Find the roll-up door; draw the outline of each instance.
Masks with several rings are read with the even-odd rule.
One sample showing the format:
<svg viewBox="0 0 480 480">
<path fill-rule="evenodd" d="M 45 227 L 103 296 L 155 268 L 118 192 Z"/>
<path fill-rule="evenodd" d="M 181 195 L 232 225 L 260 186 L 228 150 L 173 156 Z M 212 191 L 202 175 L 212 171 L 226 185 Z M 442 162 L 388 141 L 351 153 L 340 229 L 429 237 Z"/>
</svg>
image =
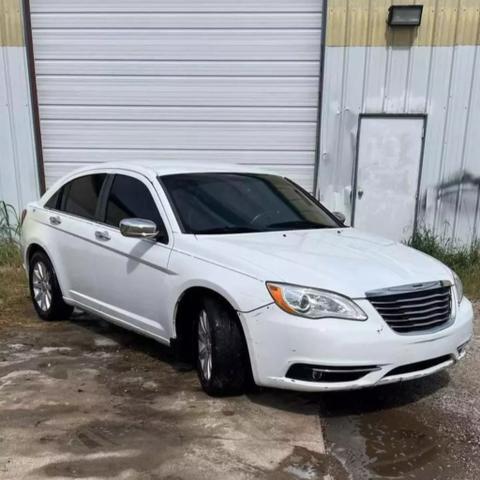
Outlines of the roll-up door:
<svg viewBox="0 0 480 480">
<path fill-rule="evenodd" d="M 274 172 L 287 175 L 311 191 L 313 184 L 321 34 L 321 0 L 30 0 L 32 34 L 44 164 L 47 186 L 73 168 L 94 162 L 127 160 L 206 161 L 265 165 Z"/>
</svg>

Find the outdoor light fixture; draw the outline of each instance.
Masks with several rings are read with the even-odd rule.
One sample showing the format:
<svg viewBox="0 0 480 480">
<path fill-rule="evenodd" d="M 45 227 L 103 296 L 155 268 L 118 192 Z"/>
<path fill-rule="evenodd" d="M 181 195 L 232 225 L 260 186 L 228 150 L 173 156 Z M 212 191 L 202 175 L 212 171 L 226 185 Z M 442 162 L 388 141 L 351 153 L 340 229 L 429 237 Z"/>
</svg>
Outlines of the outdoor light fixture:
<svg viewBox="0 0 480 480">
<path fill-rule="evenodd" d="M 423 10 L 423 5 L 393 5 L 389 8 L 387 21 L 388 25 L 394 27 L 398 26 L 405 27 L 418 27 L 421 23 L 422 12 Z"/>
</svg>

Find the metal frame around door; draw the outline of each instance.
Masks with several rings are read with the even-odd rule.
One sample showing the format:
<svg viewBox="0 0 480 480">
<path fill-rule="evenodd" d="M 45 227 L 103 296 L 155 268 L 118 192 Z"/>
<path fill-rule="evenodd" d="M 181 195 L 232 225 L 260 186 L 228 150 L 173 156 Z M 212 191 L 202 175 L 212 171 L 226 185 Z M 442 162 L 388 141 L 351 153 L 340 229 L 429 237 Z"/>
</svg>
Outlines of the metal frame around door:
<svg viewBox="0 0 480 480">
<path fill-rule="evenodd" d="M 357 193 L 358 170 L 359 160 L 358 156 L 359 154 L 360 136 L 361 132 L 361 121 L 365 118 L 382 118 L 386 119 L 395 118 L 404 118 L 419 119 L 423 120 L 423 129 L 421 139 L 421 146 L 419 166 L 417 182 L 417 187 L 415 197 L 415 207 L 413 229 L 413 233 L 417 231 L 418 211 L 419 199 L 423 167 L 423 163 L 425 144 L 425 139 L 427 124 L 427 114 L 416 114 L 402 113 L 398 114 L 378 113 L 360 113 L 358 120 L 355 157 L 352 175 L 352 197 L 351 222 L 351 226 L 354 227 Z"/>
<path fill-rule="evenodd" d="M 40 126 L 40 118 L 35 67 L 35 61 L 33 43 L 31 19 L 30 0 L 22 0 L 23 30 L 25 42 L 27 65 L 28 81 L 29 85 L 32 119 L 34 142 L 35 146 L 36 164 L 40 190 L 40 195 L 46 192 L 46 182 L 41 131 Z"/>
</svg>

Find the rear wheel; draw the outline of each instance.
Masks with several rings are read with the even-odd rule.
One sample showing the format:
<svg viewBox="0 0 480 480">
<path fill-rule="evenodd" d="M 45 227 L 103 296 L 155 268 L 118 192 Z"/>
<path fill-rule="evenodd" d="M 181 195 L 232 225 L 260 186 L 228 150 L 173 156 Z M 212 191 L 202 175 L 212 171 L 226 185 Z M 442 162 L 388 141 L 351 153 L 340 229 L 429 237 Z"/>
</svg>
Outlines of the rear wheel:
<svg viewBox="0 0 480 480">
<path fill-rule="evenodd" d="M 213 396 L 238 395 L 244 393 L 248 383 L 250 367 L 245 342 L 238 318 L 233 310 L 222 302 L 212 297 L 208 297 L 203 300 L 198 310 L 196 327 L 197 347 L 197 371 L 202 386 L 206 393 Z"/>
<path fill-rule="evenodd" d="M 29 284 L 32 301 L 37 314 L 44 320 L 52 320 L 67 319 L 71 314 L 74 308 L 64 302 L 62 293 L 53 267 L 47 255 L 41 251 L 34 253 L 30 261 L 29 268 Z"/>
</svg>

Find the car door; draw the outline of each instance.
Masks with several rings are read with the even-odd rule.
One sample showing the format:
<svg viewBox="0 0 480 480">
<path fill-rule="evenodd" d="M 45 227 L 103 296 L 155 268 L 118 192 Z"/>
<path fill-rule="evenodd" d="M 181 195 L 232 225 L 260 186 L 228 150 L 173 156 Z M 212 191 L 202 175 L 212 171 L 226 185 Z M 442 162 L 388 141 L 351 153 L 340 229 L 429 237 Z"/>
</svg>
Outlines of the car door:
<svg viewBox="0 0 480 480">
<path fill-rule="evenodd" d="M 109 179 L 105 194 L 101 215 L 101 223 L 96 230 L 96 241 L 99 248 L 95 252 L 93 259 L 96 266 L 97 278 L 97 294 L 98 308 L 106 315 L 120 323 L 126 324 L 168 342 L 171 335 L 164 299 L 168 290 L 170 273 L 168 269 L 168 262 L 171 250 L 171 237 L 165 226 L 165 216 L 157 193 L 148 179 L 134 173 L 113 174 Z M 119 227 L 120 221 L 127 218 L 141 218 L 151 220 L 157 225 L 160 234 L 157 239 L 141 239 L 122 236 Z"/>
<path fill-rule="evenodd" d="M 99 207 L 99 201 L 104 183 L 107 177 L 106 173 L 99 173 L 80 176 L 65 184 L 46 204 L 47 221 L 53 233 L 52 240 L 48 246 L 58 275 L 62 280 L 62 289 L 65 296 L 83 305 L 91 307 L 95 296 L 96 287 L 95 282 L 95 267 L 91 260 L 95 246 L 96 217 Z"/>
</svg>

